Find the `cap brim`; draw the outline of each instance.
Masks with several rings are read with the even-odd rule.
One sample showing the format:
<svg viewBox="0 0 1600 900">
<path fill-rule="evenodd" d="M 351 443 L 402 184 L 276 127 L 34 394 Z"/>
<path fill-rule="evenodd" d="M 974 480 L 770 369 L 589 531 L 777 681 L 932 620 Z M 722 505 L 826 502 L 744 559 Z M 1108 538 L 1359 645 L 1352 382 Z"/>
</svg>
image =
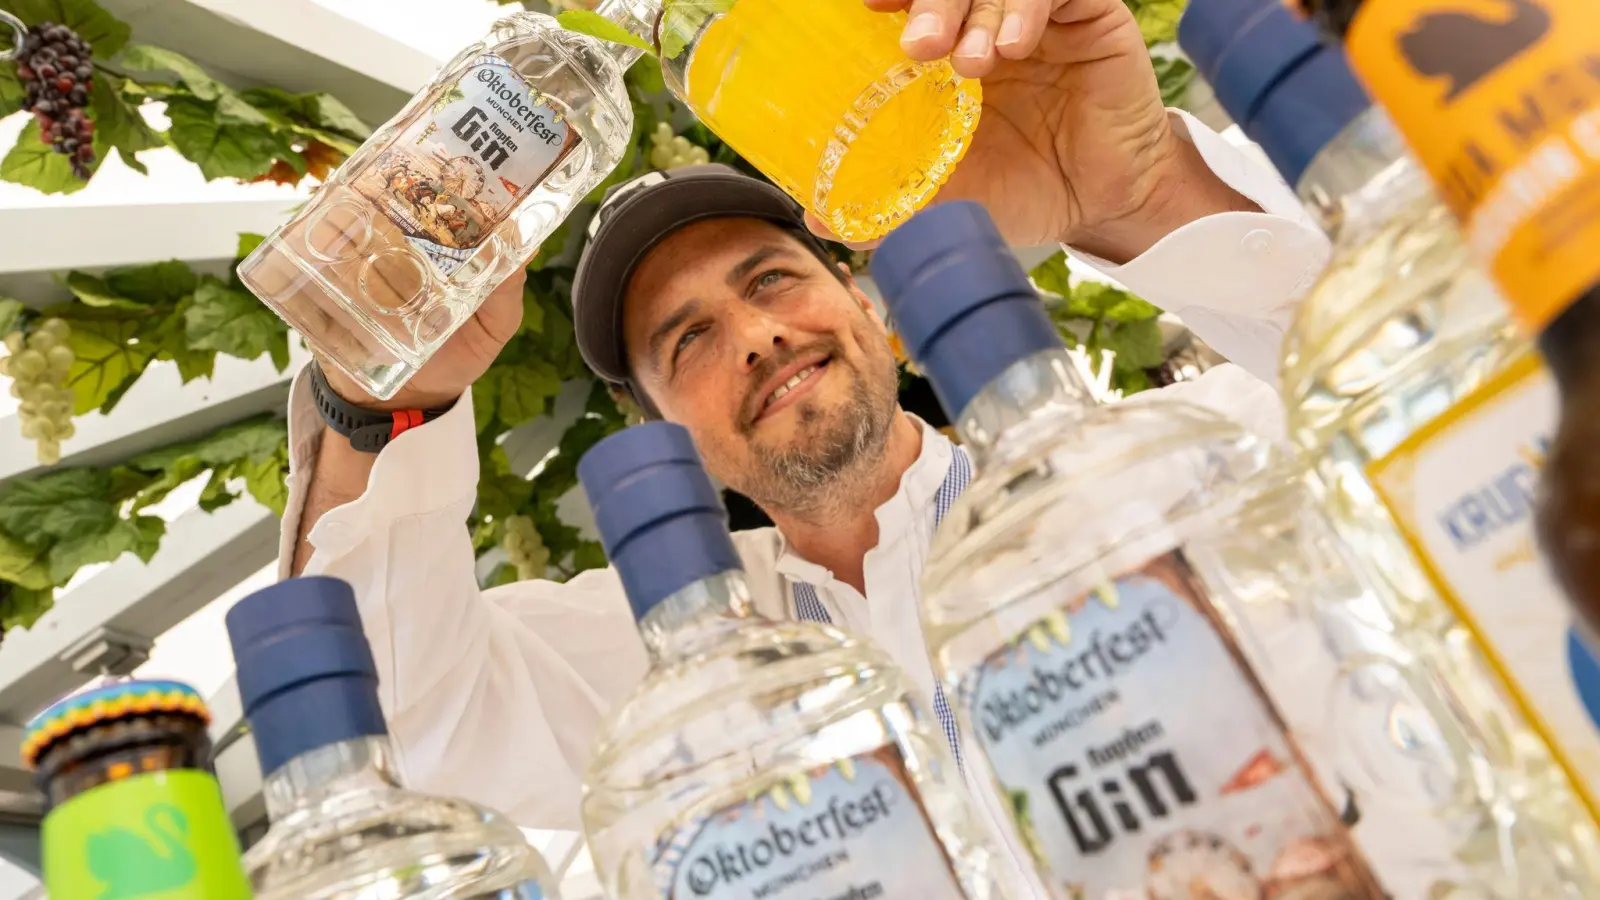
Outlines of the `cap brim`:
<svg viewBox="0 0 1600 900">
<path fill-rule="evenodd" d="M 574 287 L 574 321 L 580 351 L 589 367 L 603 378 L 618 384 L 630 381 L 621 324 L 625 291 L 635 268 L 652 249 L 681 228 L 703 220 L 732 217 L 758 218 L 805 231 L 803 209 L 779 189 L 769 184 L 730 171 L 726 174 L 703 174 L 679 180 L 671 179 L 620 200 L 593 238 L 576 272 Z"/>
</svg>

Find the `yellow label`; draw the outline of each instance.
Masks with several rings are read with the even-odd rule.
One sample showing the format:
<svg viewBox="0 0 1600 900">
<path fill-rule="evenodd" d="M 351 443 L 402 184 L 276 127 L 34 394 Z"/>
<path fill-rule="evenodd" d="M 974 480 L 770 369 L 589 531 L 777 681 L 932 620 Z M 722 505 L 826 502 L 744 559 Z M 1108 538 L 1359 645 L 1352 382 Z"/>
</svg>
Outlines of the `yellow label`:
<svg viewBox="0 0 1600 900">
<path fill-rule="evenodd" d="M 1365 0 L 1346 37 L 1350 59 L 1376 99 L 1385 106 L 1461 222 L 1476 253 L 1488 265 L 1524 325 L 1536 331 L 1600 281 L 1600 4 L 1593 0 Z"/>
</svg>

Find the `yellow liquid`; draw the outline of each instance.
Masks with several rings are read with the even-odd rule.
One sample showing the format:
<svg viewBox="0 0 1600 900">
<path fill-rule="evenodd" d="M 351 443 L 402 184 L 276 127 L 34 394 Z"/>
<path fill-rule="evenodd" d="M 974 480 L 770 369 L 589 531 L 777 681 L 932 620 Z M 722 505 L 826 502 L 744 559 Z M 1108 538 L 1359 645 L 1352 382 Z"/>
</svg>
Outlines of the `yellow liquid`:
<svg viewBox="0 0 1600 900">
<path fill-rule="evenodd" d="M 728 14 L 710 24 L 695 45 L 688 66 L 685 100 L 715 133 L 847 241 L 880 239 L 931 200 L 967 149 L 981 112 L 981 88 L 977 81 L 959 79 L 947 62 L 913 63 L 898 45 L 906 16 L 871 12 L 858 0 L 737 0 Z"/>
</svg>

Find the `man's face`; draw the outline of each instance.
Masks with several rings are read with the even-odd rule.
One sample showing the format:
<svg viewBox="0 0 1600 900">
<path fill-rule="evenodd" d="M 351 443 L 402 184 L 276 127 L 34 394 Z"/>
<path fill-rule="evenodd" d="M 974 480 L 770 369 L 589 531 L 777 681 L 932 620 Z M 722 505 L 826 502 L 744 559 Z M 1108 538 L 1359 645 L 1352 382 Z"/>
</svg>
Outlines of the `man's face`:
<svg viewBox="0 0 1600 900">
<path fill-rule="evenodd" d="M 689 429 L 712 474 L 763 506 L 802 514 L 827 503 L 827 489 L 838 476 L 881 455 L 897 406 L 898 375 L 884 326 L 864 294 L 845 284 L 793 236 L 771 223 L 749 219 L 723 219 L 696 223 L 677 232 L 649 253 L 633 274 L 625 299 L 624 330 L 631 371 L 664 417 Z"/>
</svg>

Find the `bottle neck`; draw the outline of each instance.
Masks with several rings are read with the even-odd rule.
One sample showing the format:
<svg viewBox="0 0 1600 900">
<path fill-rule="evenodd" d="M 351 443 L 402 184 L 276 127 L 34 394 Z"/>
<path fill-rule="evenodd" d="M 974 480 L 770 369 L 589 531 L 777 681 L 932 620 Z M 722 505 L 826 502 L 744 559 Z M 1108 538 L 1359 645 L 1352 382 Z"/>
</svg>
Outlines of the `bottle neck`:
<svg viewBox="0 0 1600 900">
<path fill-rule="evenodd" d="M 1385 220 L 1413 203 L 1436 196 L 1431 180 L 1415 163 L 1405 143 L 1384 111 L 1374 106 L 1354 120 L 1314 158 L 1297 185 L 1297 193 L 1308 212 L 1331 238 L 1335 239 L 1358 224 Z"/>
<path fill-rule="evenodd" d="M 270 774 L 262 787 L 269 817 L 274 822 L 297 810 L 316 806 L 329 797 L 372 788 L 397 788 L 403 786 L 395 762 L 395 752 L 388 736 L 369 736 L 326 745 L 295 757 Z"/>
<path fill-rule="evenodd" d="M 655 46 L 657 25 L 663 8 L 663 0 L 603 0 L 596 9 L 597 14 L 618 25 L 650 46 Z M 606 42 L 607 49 L 623 70 L 632 66 L 645 52 L 634 47 Z"/>
<path fill-rule="evenodd" d="M 665 664 L 682 659 L 701 651 L 706 645 L 720 638 L 728 629 L 751 615 L 750 594 L 742 571 L 730 570 L 692 583 L 668 597 L 648 612 L 639 622 L 639 630 L 654 663 Z"/>
<path fill-rule="evenodd" d="M 1077 412 L 1093 405 L 1092 396 L 1066 349 L 1056 348 L 1030 355 L 1012 364 L 978 393 L 960 413 L 955 424 L 963 446 L 973 457 L 975 463 L 980 469 L 1006 432 L 1038 416 L 1058 411 Z"/>
</svg>

